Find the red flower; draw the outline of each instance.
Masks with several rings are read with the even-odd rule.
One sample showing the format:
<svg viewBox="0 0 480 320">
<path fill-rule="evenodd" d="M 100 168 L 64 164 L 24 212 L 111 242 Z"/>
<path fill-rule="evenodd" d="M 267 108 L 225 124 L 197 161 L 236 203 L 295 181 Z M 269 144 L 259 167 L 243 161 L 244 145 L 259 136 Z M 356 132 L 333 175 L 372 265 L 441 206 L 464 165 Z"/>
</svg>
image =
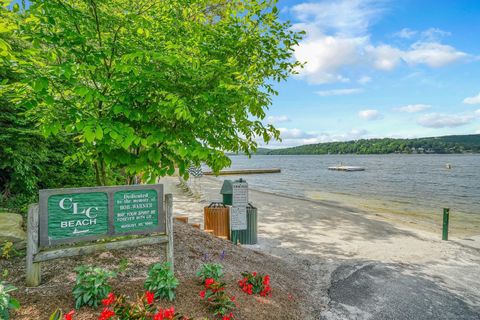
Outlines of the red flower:
<svg viewBox="0 0 480 320">
<path fill-rule="evenodd" d="M 207 288 L 215 282 L 216 281 L 212 278 L 207 278 L 205 281 L 205 285 Z"/>
<path fill-rule="evenodd" d="M 149 305 L 153 303 L 155 298 L 155 294 L 149 291 L 146 291 L 145 293 L 145 297 L 147 301 L 147 305 L 148 303 Z"/>
<path fill-rule="evenodd" d="M 76 311 L 72 310 L 71 311 L 66 314 L 65 313 L 64 319 L 67 320 L 72 320 L 73 318 L 73 314 L 74 316 L 75 312 Z"/>
<path fill-rule="evenodd" d="M 113 293 L 109 293 L 106 298 L 101 301 L 103 306 L 107 307 L 111 305 L 115 300 L 115 295 Z"/>
<path fill-rule="evenodd" d="M 166 309 L 164 310 L 160 309 L 156 315 L 155 313 L 153 320 L 172 320 L 174 319 L 175 313 L 174 307 L 169 308 L 171 309 Z"/>
<path fill-rule="evenodd" d="M 115 312 L 107 308 L 104 308 L 99 317 L 98 320 L 107 320 L 114 316 L 115 316 Z"/>
<path fill-rule="evenodd" d="M 228 316 L 226 315 L 225 314 L 222 318 L 222 320 L 229 320 L 233 319 L 233 315 L 231 312 Z"/>
<path fill-rule="evenodd" d="M 235 296 L 231 296 L 230 299 L 231 301 L 235 301 L 236 300 Z"/>
<path fill-rule="evenodd" d="M 199 294 L 201 298 L 205 298 L 206 291 L 204 290 L 203 290 L 199 292 Z"/>
<path fill-rule="evenodd" d="M 254 277 L 258 274 L 255 272 L 252 273 Z"/>
<path fill-rule="evenodd" d="M 169 308 L 171 309 L 166 309 L 164 312 L 164 317 L 166 317 L 168 319 L 172 318 L 172 320 L 175 314 L 175 312 L 174 307 Z"/>
<path fill-rule="evenodd" d="M 263 284 L 265 285 L 269 285 L 270 281 L 270 277 L 269 275 L 265 275 L 265 276 L 263 280 Z"/>
</svg>

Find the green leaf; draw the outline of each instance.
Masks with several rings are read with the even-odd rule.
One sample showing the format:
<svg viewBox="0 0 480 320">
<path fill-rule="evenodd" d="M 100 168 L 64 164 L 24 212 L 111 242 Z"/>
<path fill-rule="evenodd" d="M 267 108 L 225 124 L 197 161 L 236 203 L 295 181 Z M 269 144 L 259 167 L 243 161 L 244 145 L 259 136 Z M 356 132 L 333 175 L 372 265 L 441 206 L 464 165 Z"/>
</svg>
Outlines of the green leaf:
<svg viewBox="0 0 480 320">
<path fill-rule="evenodd" d="M 91 143 L 92 142 L 96 139 L 95 138 L 96 135 L 91 128 L 92 127 L 85 127 L 84 130 L 84 136 L 87 141 Z"/>
<path fill-rule="evenodd" d="M 63 317 L 63 313 L 60 309 L 56 309 L 49 318 L 49 320 L 61 320 Z"/>
<path fill-rule="evenodd" d="M 47 88 L 48 88 L 48 84 L 49 82 L 47 78 L 45 77 L 43 77 L 38 79 L 34 82 L 33 87 L 36 92 L 39 92 Z"/>
<path fill-rule="evenodd" d="M 16 309 L 20 308 L 20 304 L 19 301 L 13 298 L 10 298 L 10 300 L 9 305 L 11 309 Z"/>
<path fill-rule="evenodd" d="M 102 140 L 103 136 L 103 129 L 99 126 L 98 125 L 95 132 L 95 136 L 97 140 Z"/>
</svg>

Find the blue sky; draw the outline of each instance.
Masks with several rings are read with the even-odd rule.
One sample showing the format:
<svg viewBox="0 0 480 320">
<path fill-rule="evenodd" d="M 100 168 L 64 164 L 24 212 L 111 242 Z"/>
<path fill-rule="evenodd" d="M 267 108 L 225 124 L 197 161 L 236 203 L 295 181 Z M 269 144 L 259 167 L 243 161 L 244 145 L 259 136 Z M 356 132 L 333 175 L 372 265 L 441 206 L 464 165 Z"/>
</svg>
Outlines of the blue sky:
<svg viewBox="0 0 480 320">
<path fill-rule="evenodd" d="M 307 35 L 296 49 L 295 58 L 306 63 L 300 74 L 277 86 L 279 93 L 268 113 L 270 122 L 282 131 L 283 142 L 272 142 L 269 147 L 289 146 L 310 143 L 378 137 L 416 137 L 480 133 L 480 0 L 319 0 L 313 1 L 279 0 L 282 19 L 291 20 L 294 28 L 307 31 Z"/>
</svg>

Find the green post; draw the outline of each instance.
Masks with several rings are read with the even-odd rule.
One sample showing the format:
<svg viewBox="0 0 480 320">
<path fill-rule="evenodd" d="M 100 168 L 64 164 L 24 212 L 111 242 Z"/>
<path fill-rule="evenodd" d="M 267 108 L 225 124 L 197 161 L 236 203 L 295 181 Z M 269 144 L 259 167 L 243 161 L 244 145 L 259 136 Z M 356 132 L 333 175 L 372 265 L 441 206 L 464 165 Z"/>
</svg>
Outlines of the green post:
<svg viewBox="0 0 480 320">
<path fill-rule="evenodd" d="M 235 245 L 239 244 L 238 243 L 238 232 L 237 230 L 233 230 L 232 232 L 231 230 L 231 242 Z"/>
<path fill-rule="evenodd" d="M 449 208 L 444 208 L 443 211 L 443 227 L 442 240 L 448 240 L 448 236 L 449 220 Z"/>
</svg>

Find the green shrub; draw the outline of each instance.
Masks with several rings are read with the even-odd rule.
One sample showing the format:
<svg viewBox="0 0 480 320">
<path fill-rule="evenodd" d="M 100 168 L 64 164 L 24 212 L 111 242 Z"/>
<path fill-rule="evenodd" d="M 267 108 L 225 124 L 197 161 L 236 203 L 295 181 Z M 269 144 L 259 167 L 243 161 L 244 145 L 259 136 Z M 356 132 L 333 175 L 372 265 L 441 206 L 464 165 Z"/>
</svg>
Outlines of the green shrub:
<svg viewBox="0 0 480 320">
<path fill-rule="evenodd" d="M 162 298 L 167 299 L 171 302 L 175 297 L 175 290 L 179 283 L 173 272 L 171 270 L 169 263 L 165 263 L 161 264 L 158 263 L 151 266 L 148 272 L 148 276 L 143 287 L 147 290 L 155 293 L 155 298 Z"/>
<path fill-rule="evenodd" d="M 108 284 L 109 279 L 115 277 L 115 273 L 99 267 L 89 266 L 81 266 L 75 269 L 77 273 L 76 282 L 72 292 L 75 300 L 75 308 L 77 309 L 85 305 L 97 308 L 102 300 L 106 297 L 111 290 L 111 288 Z"/>
<path fill-rule="evenodd" d="M 16 309 L 20 307 L 20 305 L 18 301 L 10 296 L 10 292 L 11 292 L 17 289 L 13 286 L 5 283 L 6 282 L 0 281 L 0 318 L 6 320 L 10 319 L 9 318 L 9 313 L 10 309 Z"/>
<path fill-rule="evenodd" d="M 215 263 L 205 263 L 197 273 L 197 276 L 201 278 L 203 284 L 204 282 L 205 284 L 205 280 L 209 278 L 216 280 L 214 281 L 219 281 L 223 275 L 223 267 L 221 264 Z"/>
</svg>

